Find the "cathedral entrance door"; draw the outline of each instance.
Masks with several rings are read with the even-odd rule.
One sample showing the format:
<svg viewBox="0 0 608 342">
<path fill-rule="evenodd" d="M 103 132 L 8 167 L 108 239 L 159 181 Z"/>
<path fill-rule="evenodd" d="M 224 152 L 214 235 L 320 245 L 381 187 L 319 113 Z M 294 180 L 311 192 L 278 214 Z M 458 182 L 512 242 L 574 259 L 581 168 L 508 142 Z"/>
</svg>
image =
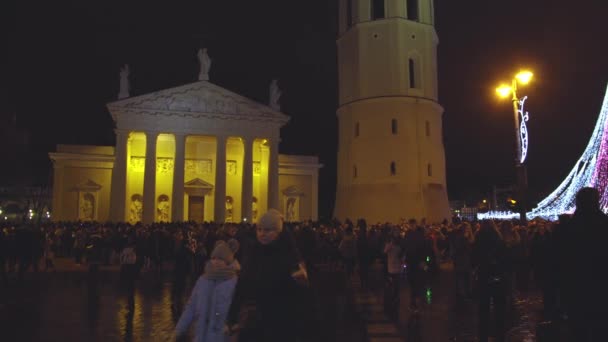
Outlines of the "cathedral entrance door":
<svg viewBox="0 0 608 342">
<path fill-rule="evenodd" d="M 204 221 L 204 196 L 189 196 L 188 211 L 188 221 L 194 221 L 200 223 Z"/>
</svg>

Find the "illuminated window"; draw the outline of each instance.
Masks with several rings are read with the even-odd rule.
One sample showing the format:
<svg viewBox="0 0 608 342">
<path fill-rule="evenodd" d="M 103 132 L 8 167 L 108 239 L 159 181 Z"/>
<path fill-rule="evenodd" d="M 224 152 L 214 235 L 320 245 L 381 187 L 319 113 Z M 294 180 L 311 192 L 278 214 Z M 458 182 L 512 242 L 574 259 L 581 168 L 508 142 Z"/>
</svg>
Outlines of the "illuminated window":
<svg viewBox="0 0 608 342">
<path fill-rule="evenodd" d="M 352 26 L 353 22 L 353 16 L 352 5 L 353 0 L 347 0 L 346 2 L 346 6 L 347 24 L 347 28 L 349 28 Z"/>
<path fill-rule="evenodd" d="M 409 20 L 418 21 L 419 19 L 419 11 L 418 0 L 406 0 L 407 4 L 407 17 Z"/>
<path fill-rule="evenodd" d="M 416 73 L 415 75 L 416 65 L 415 61 L 413 58 L 409 58 L 408 64 L 409 68 L 409 87 L 411 88 L 415 88 L 417 87 L 416 80 Z"/>
<path fill-rule="evenodd" d="M 372 0 L 371 7 L 371 19 L 374 20 L 379 19 L 383 19 L 385 16 L 385 6 L 384 1 L 386 0 Z"/>
<path fill-rule="evenodd" d="M 430 130 L 430 125 L 429 121 L 426 121 L 425 126 L 425 130 L 427 138 L 428 136 L 429 138 L 431 133 Z"/>
<path fill-rule="evenodd" d="M 359 131 L 359 124 L 358 121 L 355 125 L 355 137 L 358 137 L 360 132 Z"/>
<path fill-rule="evenodd" d="M 397 121 L 396 119 L 392 119 L 391 122 L 391 128 L 392 134 L 397 134 L 398 132 L 398 126 Z"/>
<path fill-rule="evenodd" d="M 357 178 L 357 168 L 355 164 L 353 167 L 353 178 Z"/>
<path fill-rule="evenodd" d="M 427 173 L 429 177 L 432 176 L 432 165 L 429 163 L 427 166 Z"/>
<path fill-rule="evenodd" d="M 396 173 L 396 164 L 393 160 L 393 162 L 391 162 L 390 167 L 390 171 L 391 175 L 395 175 Z"/>
</svg>

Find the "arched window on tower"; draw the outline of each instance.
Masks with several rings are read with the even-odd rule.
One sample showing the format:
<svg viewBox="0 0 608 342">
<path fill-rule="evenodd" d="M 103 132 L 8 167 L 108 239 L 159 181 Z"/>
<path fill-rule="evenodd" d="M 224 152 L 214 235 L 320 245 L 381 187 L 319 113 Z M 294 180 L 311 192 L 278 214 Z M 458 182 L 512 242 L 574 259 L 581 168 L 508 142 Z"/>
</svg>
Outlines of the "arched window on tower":
<svg viewBox="0 0 608 342">
<path fill-rule="evenodd" d="M 357 167 L 355 164 L 353 167 L 353 178 L 357 178 Z"/>
<path fill-rule="evenodd" d="M 385 18 L 385 0 L 371 0 L 371 19 L 374 20 L 381 19 Z"/>
<path fill-rule="evenodd" d="M 417 21 L 419 20 L 419 7 L 418 0 L 405 0 L 407 4 L 407 18 L 408 20 Z"/>
<path fill-rule="evenodd" d="M 353 24 L 353 0 L 346 0 L 346 15 L 347 29 L 350 28 Z"/>
<path fill-rule="evenodd" d="M 356 122 L 355 125 L 355 129 L 354 136 L 357 137 L 358 137 L 360 132 L 359 129 L 359 122 Z"/>
<path fill-rule="evenodd" d="M 392 119 L 391 122 L 391 131 L 393 135 L 396 135 L 398 132 L 398 126 L 397 119 Z"/>
<path fill-rule="evenodd" d="M 432 175 L 432 166 L 429 162 L 427 165 L 427 173 L 430 178 Z"/>
<path fill-rule="evenodd" d="M 391 162 L 390 167 L 390 171 L 391 175 L 396 175 L 396 164 L 393 160 L 393 162 Z"/>
<path fill-rule="evenodd" d="M 408 62 L 409 80 L 409 88 L 417 88 L 416 75 L 416 63 L 414 59 L 415 58 L 409 58 Z"/>
</svg>

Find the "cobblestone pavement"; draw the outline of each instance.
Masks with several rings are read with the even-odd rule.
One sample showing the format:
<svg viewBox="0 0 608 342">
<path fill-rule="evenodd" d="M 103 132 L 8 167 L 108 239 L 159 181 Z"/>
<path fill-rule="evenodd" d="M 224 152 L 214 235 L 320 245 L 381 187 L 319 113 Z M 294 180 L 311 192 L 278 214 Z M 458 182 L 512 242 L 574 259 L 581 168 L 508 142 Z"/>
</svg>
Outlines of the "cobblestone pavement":
<svg viewBox="0 0 608 342">
<path fill-rule="evenodd" d="M 57 272 L 26 273 L 23 283 L 13 277 L 0 291 L 0 341 L 169 341 L 181 310 L 179 306 L 184 304 L 190 292 L 190 287 L 179 297 L 172 296 L 172 286 L 170 272 L 165 271 L 160 277 L 152 272 L 142 274 L 138 281 L 134 299 L 134 310 L 129 310 L 127 294 L 120 286 L 118 267 L 101 267 L 97 282 L 88 282 L 87 266 L 77 266 L 66 260 L 59 260 Z M 328 272 L 320 271 L 312 280 L 317 317 L 315 326 L 311 327 L 316 335 L 315 341 L 344 341 L 363 342 L 365 335 L 352 304 L 352 295 L 341 272 Z"/>
<path fill-rule="evenodd" d="M 383 297 L 383 279 L 380 264 L 376 264 L 370 273 L 371 280 L 370 285 L 371 290 L 362 290 L 358 277 L 352 277 L 351 282 L 354 290 L 357 309 L 364 320 L 369 341 L 376 342 L 421 341 L 477 341 L 477 302 L 473 300 L 457 300 L 455 295 L 452 268 L 450 264 L 443 264 L 439 272 L 428 281 L 428 285 L 425 290 L 425 301 L 417 315 L 412 313 L 409 309 L 409 290 L 405 276 L 401 282 L 399 316 L 397 320 L 389 318 L 384 312 Z M 507 315 L 507 341 L 530 342 L 535 341 L 536 324 L 540 321 L 540 311 L 542 307 L 542 302 L 537 292 L 525 295 L 519 295 L 509 308 Z"/>
<path fill-rule="evenodd" d="M 169 341 L 177 319 L 190 292 L 188 287 L 180 297 L 171 296 L 172 286 L 169 267 L 159 276 L 153 272 L 143 273 L 138 281 L 134 299 L 134 310 L 129 310 L 127 294 L 120 286 L 118 266 L 102 267 L 96 282 L 88 282 L 87 266 L 78 266 L 67 260 L 58 259 L 56 272 L 27 273 L 22 283 L 13 277 L 0 291 L 0 332 L 2 341 Z M 457 301 L 454 295 L 451 267 L 445 263 L 426 289 L 426 300 L 417 316 L 412 316 L 409 310 L 409 291 L 405 277 L 402 282 L 399 320 L 391 320 L 384 314 L 381 266 L 377 263 L 371 270 L 371 290 L 362 290 L 356 274 L 348 282 L 339 267 L 320 266 L 320 271 L 313 275 L 313 288 L 317 315 L 315 328 L 318 341 L 388 342 L 407 341 L 476 341 L 476 301 Z M 535 341 L 534 333 L 542 304 L 538 295 L 519 296 L 509 310 L 509 341 Z"/>
</svg>

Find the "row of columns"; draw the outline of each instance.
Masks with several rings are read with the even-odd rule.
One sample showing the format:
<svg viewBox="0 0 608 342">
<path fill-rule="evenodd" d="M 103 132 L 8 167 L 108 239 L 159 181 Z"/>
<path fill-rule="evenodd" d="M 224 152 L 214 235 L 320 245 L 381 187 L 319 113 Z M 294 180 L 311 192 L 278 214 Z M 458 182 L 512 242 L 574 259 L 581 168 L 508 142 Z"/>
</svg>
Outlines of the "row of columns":
<svg viewBox="0 0 608 342">
<path fill-rule="evenodd" d="M 115 159 L 112 177 L 110 212 L 110 219 L 115 222 L 125 221 L 127 176 L 127 150 L 129 138 L 129 131 L 116 130 L 116 140 Z M 155 202 L 156 190 L 156 156 L 158 132 L 146 132 L 146 153 L 144 179 L 143 206 L 143 222 L 147 224 L 154 222 L 156 207 Z M 172 208 L 172 221 L 184 221 L 183 213 L 184 209 L 185 134 L 174 134 L 175 140 L 175 155 L 173 179 Z M 216 177 L 214 187 L 214 222 L 225 222 L 226 180 L 226 148 L 227 136 L 217 136 L 216 155 Z M 241 211 L 243 220 L 251 221 L 252 213 L 253 183 L 253 138 L 245 137 L 241 139 L 244 145 L 244 152 Z M 269 141 L 268 200 L 268 208 L 278 208 L 278 139 L 273 139 Z"/>
</svg>

